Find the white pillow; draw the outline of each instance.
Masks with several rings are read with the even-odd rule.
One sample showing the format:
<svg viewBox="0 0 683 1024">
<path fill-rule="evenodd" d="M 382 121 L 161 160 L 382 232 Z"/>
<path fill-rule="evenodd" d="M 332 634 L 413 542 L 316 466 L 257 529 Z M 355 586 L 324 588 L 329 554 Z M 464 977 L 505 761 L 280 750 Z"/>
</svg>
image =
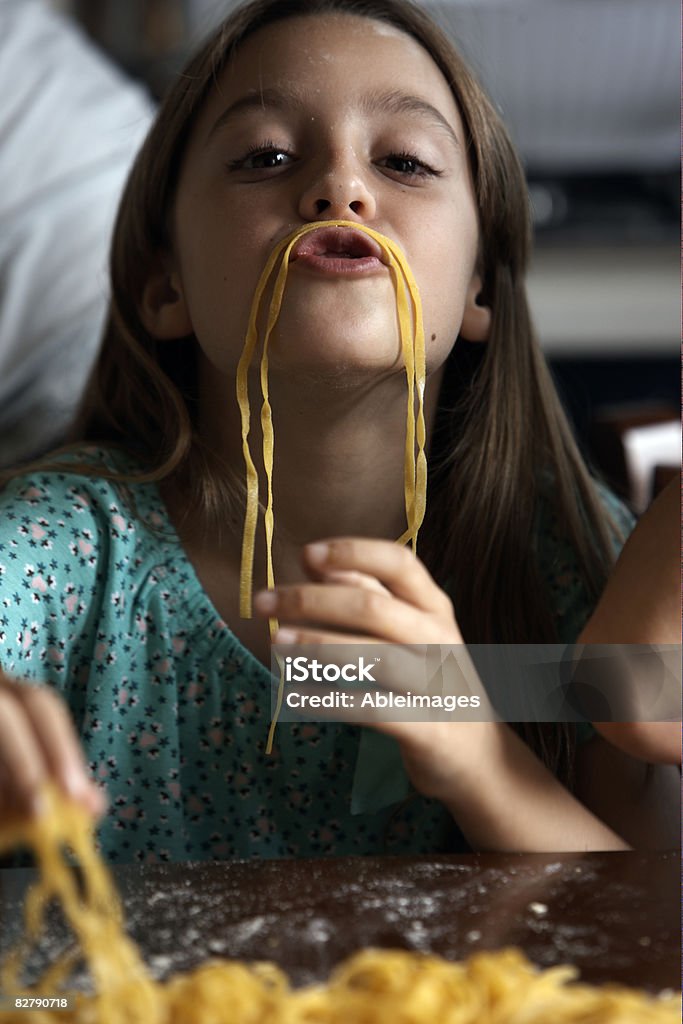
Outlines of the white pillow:
<svg viewBox="0 0 683 1024">
<path fill-rule="evenodd" d="M 124 77 L 68 20 L 48 8 L 41 0 L 0 0 L 0 293 L 0 466 L 39 452 L 60 439 L 75 409 L 98 347 L 108 298 L 107 265 L 109 240 L 119 196 L 129 168 L 152 118 L 153 106 L 144 91 Z"/>
</svg>

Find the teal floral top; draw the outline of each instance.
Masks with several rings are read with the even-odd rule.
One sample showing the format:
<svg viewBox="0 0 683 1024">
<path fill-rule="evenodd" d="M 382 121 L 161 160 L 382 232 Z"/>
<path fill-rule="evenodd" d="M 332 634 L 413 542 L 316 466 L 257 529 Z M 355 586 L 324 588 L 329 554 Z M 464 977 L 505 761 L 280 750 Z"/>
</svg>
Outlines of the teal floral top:
<svg viewBox="0 0 683 1024">
<path fill-rule="evenodd" d="M 110 807 L 99 831 L 102 850 L 111 862 L 459 851 L 468 848 L 455 823 L 440 804 L 410 793 L 395 743 L 382 736 L 353 726 L 331 723 L 279 723 L 272 755 L 265 755 L 271 708 L 271 675 L 242 645 L 212 606 L 183 550 L 155 484 L 134 485 L 134 514 L 120 484 L 64 472 L 39 472 L 14 479 L 0 495 L 0 664 L 9 675 L 54 685 L 69 705 L 93 776 L 106 790 Z M 562 550 L 549 523 L 539 533 L 539 551 L 563 640 L 573 641 L 590 611 L 569 550 Z M 120 455 L 87 452 L 113 466 Z"/>
</svg>

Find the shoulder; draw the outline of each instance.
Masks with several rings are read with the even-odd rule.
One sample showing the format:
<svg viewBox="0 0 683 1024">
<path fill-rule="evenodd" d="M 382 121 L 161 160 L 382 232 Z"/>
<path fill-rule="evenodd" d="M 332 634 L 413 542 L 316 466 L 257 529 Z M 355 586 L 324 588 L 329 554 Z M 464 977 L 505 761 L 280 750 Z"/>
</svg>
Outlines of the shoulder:
<svg viewBox="0 0 683 1024">
<path fill-rule="evenodd" d="M 121 467 L 117 456 L 105 451 L 92 449 L 70 455 L 58 469 L 36 470 L 13 478 L 0 493 L 0 649 L 6 668 L 33 647 L 33 637 L 62 632 L 69 622 L 80 629 L 85 620 L 96 616 L 98 607 L 124 585 L 131 586 L 144 565 L 157 557 L 160 541 L 143 526 L 142 519 L 158 518 L 157 526 L 163 527 L 162 506 L 155 486 L 134 486 L 132 503 L 119 481 L 85 473 L 84 459 L 110 473 Z"/>
<path fill-rule="evenodd" d="M 114 565 L 134 559 L 140 546 L 151 544 L 151 532 L 141 525 L 149 522 L 162 528 L 167 522 L 157 488 L 150 484 L 127 486 L 116 479 L 97 475 L 95 469 L 112 474 L 132 469 L 118 454 L 98 449 L 85 449 L 59 458 L 58 468 L 33 470 L 14 477 L 0 490 L 0 592 L 5 604 L 11 594 L 15 604 L 22 603 L 28 592 L 35 599 L 42 594 L 47 600 L 51 591 L 65 580 L 72 580 L 91 592 L 101 586 L 101 581 Z"/>
<path fill-rule="evenodd" d="M 599 481 L 594 481 L 595 490 L 599 501 L 607 520 L 615 555 L 619 553 L 629 535 L 633 531 L 636 521 L 635 517 L 625 503 L 620 499 L 604 484 Z"/>
<path fill-rule="evenodd" d="M 48 552 L 65 545 L 75 558 L 81 556 L 88 560 L 94 543 L 111 537 L 118 538 L 136 532 L 136 517 L 129 490 L 112 476 L 126 468 L 117 454 L 101 449 L 85 449 L 59 457 L 59 464 L 44 470 L 38 469 L 13 477 L 0 492 L 0 554 L 21 548 L 27 551 Z M 148 494 L 143 494 L 143 504 L 146 509 Z"/>
</svg>

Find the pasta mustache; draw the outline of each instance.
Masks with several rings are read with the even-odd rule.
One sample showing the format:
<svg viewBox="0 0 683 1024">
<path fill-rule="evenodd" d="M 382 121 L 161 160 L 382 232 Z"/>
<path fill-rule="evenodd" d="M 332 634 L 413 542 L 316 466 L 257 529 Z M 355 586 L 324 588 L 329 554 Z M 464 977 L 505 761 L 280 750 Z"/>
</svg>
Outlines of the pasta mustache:
<svg viewBox="0 0 683 1024">
<path fill-rule="evenodd" d="M 268 490 L 264 520 L 267 546 L 267 581 L 270 588 L 274 583 L 272 559 L 273 513 L 272 477 L 274 446 L 272 415 L 268 390 L 268 345 L 279 316 L 293 248 L 302 237 L 321 228 L 352 228 L 368 235 L 378 243 L 392 275 L 395 289 L 401 342 L 408 388 L 404 482 L 407 528 L 397 543 L 416 546 L 418 532 L 425 514 L 427 468 L 425 452 L 426 435 L 424 418 L 425 348 L 421 301 L 418 287 L 403 253 L 396 243 L 376 231 L 350 221 L 338 220 L 311 223 L 296 231 L 278 244 L 266 263 L 253 298 L 248 329 L 237 372 L 236 387 L 241 419 L 243 450 L 246 474 L 247 496 L 243 536 L 240 581 L 240 615 L 250 619 L 252 612 L 253 562 L 259 503 L 258 476 L 249 446 L 251 416 L 248 392 L 248 374 L 258 342 L 258 321 L 266 289 L 277 266 L 264 337 L 260 370 L 262 401 L 263 458 Z"/>
<path fill-rule="evenodd" d="M 610 986 L 601 989 L 574 983 L 577 971 L 565 965 L 539 971 L 517 949 L 479 953 L 463 963 L 451 963 L 437 956 L 398 950 L 364 949 L 336 967 L 328 982 L 293 990 L 285 974 L 274 964 L 210 960 L 189 973 L 158 983 L 147 972 L 137 947 L 125 934 L 122 913 L 114 885 L 96 850 L 88 815 L 51 788 L 45 791 L 47 813 L 38 821 L 22 821 L 0 829 L 0 854 L 20 844 L 35 851 L 41 876 L 24 901 L 27 939 L 37 941 L 44 926 L 44 911 L 49 900 L 58 898 L 78 943 L 75 949 L 59 958 L 29 990 L 19 982 L 29 943 L 21 943 L 0 966 L 0 992 L 7 997 L 55 997 L 66 994 L 71 968 L 84 957 L 94 985 L 93 995 L 74 994 L 74 1009 L 0 1010 L 0 1024 L 48 1024 L 330 1024 L 436 1024 L 636 1024 L 673 1024 L 680 1020 L 680 995 L 653 999 L 637 991 Z M 79 891 L 64 849 L 74 850 L 81 868 L 83 884 Z"/>
<path fill-rule="evenodd" d="M 272 548 L 274 524 L 272 479 L 274 454 L 273 420 L 268 388 L 268 349 L 270 338 L 279 316 L 293 248 L 302 237 L 318 229 L 351 228 L 369 235 L 379 246 L 392 276 L 395 291 L 401 344 L 407 381 L 407 408 L 404 471 L 404 486 L 407 529 L 396 543 L 409 544 L 416 550 L 418 532 L 424 518 L 426 505 L 427 465 L 425 452 L 426 432 L 424 416 L 425 362 L 425 343 L 421 301 L 418 287 L 404 254 L 397 244 L 387 237 L 358 223 L 342 220 L 313 222 L 299 229 L 279 243 L 269 257 L 255 290 L 244 347 L 237 369 L 236 390 L 241 420 L 242 447 L 246 477 L 246 503 L 240 569 L 240 614 L 244 619 L 252 617 L 253 570 L 255 542 L 259 508 L 259 490 L 258 475 L 249 444 L 251 413 L 248 392 L 248 375 L 259 340 L 258 324 L 266 289 L 274 274 L 275 278 L 264 334 L 260 370 L 260 382 L 262 398 L 261 419 L 263 438 L 263 463 L 267 484 L 267 498 L 264 516 L 268 589 L 274 586 Z M 274 733 L 283 698 L 284 681 L 281 673 L 276 709 L 271 723 L 266 752 L 271 753 Z M 278 629 L 277 620 L 270 619 L 271 639 Z"/>
</svg>

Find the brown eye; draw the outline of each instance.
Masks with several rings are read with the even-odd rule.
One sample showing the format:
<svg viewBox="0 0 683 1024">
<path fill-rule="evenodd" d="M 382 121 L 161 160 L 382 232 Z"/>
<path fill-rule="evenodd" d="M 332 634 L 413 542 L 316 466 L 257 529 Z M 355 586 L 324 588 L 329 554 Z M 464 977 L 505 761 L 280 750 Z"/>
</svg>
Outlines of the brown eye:
<svg viewBox="0 0 683 1024">
<path fill-rule="evenodd" d="M 282 151 L 273 150 L 254 154 L 244 161 L 244 167 L 255 169 L 262 168 L 271 168 L 283 166 L 289 162 L 290 158 L 289 154 Z"/>
<path fill-rule="evenodd" d="M 404 157 L 390 157 L 387 162 L 387 166 L 402 173 L 412 174 L 417 173 L 421 170 L 421 166 L 416 160 Z"/>
<path fill-rule="evenodd" d="M 381 165 L 401 176 L 408 177 L 430 177 L 439 176 L 439 172 L 419 159 L 415 154 L 406 152 L 391 153 L 381 161 Z"/>
<path fill-rule="evenodd" d="M 230 170 L 270 170 L 288 166 L 293 159 L 292 153 L 269 142 L 253 147 L 244 156 L 227 164 Z"/>
</svg>

